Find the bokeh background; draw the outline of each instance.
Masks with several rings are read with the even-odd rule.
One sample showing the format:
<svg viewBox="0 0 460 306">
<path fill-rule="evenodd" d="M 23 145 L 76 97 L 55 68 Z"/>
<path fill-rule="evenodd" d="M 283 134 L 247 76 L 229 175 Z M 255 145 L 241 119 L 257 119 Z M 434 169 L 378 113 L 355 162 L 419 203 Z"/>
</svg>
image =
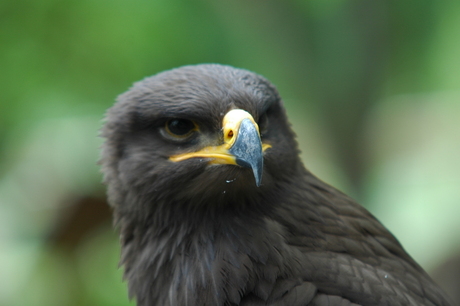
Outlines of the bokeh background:
<svg viewBox="0 0 460 306">
<path fill-rule="evenodd" d="M 299 139 L 305 165 L 319 177 L 351 195 L 377 216 L 400 240 L 412 256 L 454 295 L 460 288 L 454 279 L 460 276 L 460 78 L 460 1 L 415 0 L 331 1 L 311 0 L 15 0 L 2 0 L 0 4 L 0 305 L 130 305 L 118 264 L 119 250 L 116 233 L 111 226 L 110 214 L 97 164 L 98 148 L 102 141 L 98 136 L 104 112 L 133 82 L 166 69 L 195 63 L 222 63 L 257 71 L 278 86 Z"/>
</svg>

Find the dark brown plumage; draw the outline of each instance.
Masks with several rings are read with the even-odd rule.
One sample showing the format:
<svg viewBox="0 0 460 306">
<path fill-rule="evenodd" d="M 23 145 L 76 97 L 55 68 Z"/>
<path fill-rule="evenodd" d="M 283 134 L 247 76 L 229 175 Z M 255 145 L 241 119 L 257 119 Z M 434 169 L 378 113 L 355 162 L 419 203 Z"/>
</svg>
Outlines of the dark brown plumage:
<svg viewBox="0 0 460 306">
<path fill-rule="evenodd" d="M 108 111 L 103 133 L 106 140 L 103 146 L 101 163 L 108 189 L 109 200 L 114 209 L 115 221 L 121 232 L 122 260 L 130 294 L 141 305 L 394 305 L 451 305 L 445 296 L 418 264 L 414 262 L 397 241 L 373 216 L 347 196 L 321 181 L 304 168 L 300 160 L 296 142 L 277 91 L 266 79 L 248 71 L 220 65 L 199 65 L 184 67 L 164 72 L 137 83 Z"/>
</svg>

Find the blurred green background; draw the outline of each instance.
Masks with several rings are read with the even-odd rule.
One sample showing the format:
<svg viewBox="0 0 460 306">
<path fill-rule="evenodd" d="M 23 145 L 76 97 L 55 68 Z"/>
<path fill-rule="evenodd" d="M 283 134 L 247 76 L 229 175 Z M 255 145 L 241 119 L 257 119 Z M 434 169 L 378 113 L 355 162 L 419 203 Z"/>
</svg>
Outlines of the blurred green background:
<svg viewBox="0 0 460 306">
<path fill-rule="evenodd" d="M 427 0 L 388 1 L 296 0 L 40 0 L 2 0 L 0 7 L 0 305 L 130 305 L 118 265 L 119 250 L 97 164 L 98 148 L 102 141 L 97 136 L 105 110 L 113 104 L 116 96 L 129 88 L 133 82 L 166 69 L 197 63 L 222 63 L 252 70 L 263 75 L 277 85 L 299 139 L 305 164 L 319 177 L 351 195 L 370 210 L 399 238 L 410 254 L 448 290 L 451 285 L 437 268 L 460 254 L 460 18 L 460 2 Z"/>
</svg>

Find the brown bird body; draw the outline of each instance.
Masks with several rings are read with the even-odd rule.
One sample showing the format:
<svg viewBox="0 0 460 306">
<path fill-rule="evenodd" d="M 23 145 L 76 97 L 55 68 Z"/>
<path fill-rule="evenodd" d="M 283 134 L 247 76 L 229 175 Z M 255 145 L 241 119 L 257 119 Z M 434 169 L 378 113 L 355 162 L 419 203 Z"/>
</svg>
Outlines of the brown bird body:
<svg viewBox="0 0 460 306">
<path fill-rule="evenodd" d="M 131 297 L 140 305 L 365 305 L 451 305 L 444 294 L 423 270 L 403 249 L 396 239 L 369 213 L 350 198 L 317 178 L 305 169 L 299 157 L 296 141 L 277 91 L 267 80 L 251 72 L 222 65 L 198 65 L 184 67 L 164 72 L 136 83 L 108 112 L 103 134 L 106 140 L 103 146 L 101 163 L 108 189 L 109 200 L 114 209 L 115 221 L 121 232 L 122 260 Z M 256 157 L 234 152 L 245 129 L 242 122 L 247 122 L 250 129 L 260 137 L 260 164 L 254 165 Z M 232 116 L 239 118 L 236 125 L 230 123 Z"/>
</svg>

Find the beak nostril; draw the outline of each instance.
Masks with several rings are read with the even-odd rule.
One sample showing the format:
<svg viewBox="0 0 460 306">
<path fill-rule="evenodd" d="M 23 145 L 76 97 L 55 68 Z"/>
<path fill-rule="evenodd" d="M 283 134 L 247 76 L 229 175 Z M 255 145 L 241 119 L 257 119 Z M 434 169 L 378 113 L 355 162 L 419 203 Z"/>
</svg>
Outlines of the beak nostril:
<svg viewBox="0 0 460 306">
<path fill-rule="evenodd" d="M 230 139 L 231 138 L 233 137 L 233 130 L 230 130 L 227 135 Z"/>
</svg>

